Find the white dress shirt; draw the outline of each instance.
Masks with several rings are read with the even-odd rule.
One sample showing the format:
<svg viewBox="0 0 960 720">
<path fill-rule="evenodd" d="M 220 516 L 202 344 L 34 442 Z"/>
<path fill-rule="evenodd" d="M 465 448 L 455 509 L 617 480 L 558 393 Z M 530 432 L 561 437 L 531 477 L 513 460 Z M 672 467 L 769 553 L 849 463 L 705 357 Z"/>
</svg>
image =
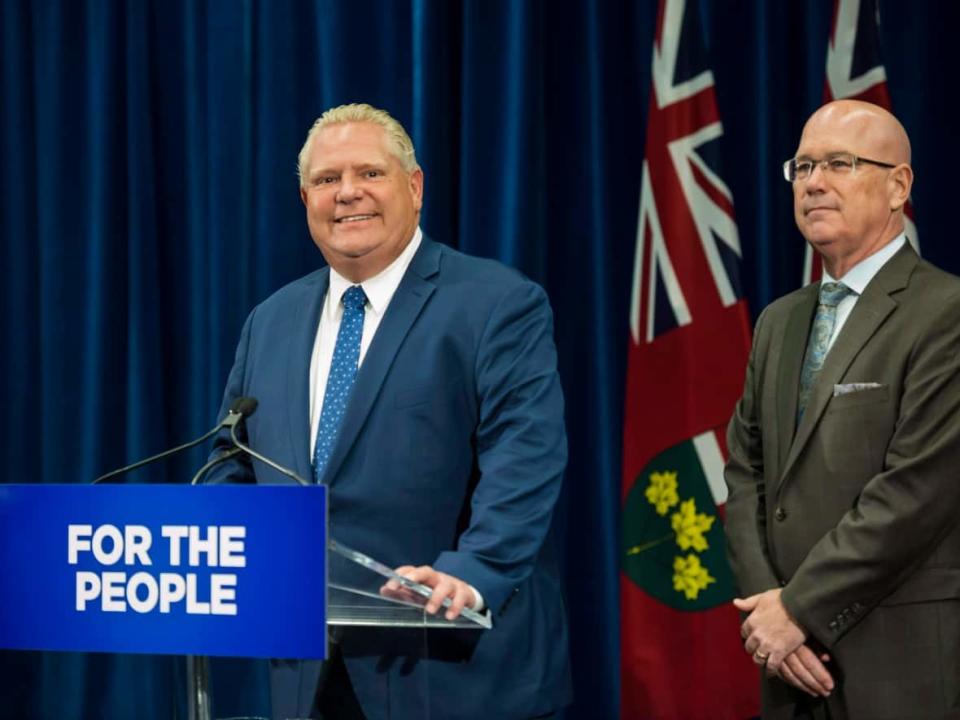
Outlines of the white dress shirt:
<svg viewBox="0 0 960 720">
<path fill-rule="evenodd" d="M 906 235 L 902 233 L 879 250 L 859 262 L 852 268 L 839 280 L 832 278 L 824 269 L 821 283 L 832 282 L 841 282 L 853 291 L 838 304 L 835 325 L 827 347 L 829 351 L 858 300 L 860 296 L 877 273 L 903 246 L 906 241 Z"/>
</svg>

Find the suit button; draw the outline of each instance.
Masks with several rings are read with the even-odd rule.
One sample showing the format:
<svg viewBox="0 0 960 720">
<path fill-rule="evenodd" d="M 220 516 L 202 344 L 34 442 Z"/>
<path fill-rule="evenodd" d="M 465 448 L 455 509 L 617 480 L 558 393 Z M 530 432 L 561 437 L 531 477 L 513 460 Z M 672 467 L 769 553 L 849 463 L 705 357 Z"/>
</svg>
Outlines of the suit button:
<svg viewBox="0 0 960 720">
<path fill-rule="evenodd" d="M 787 513 L 783 507 L 777 507 L 774 516 L 777 521 L 782 521 L 786 519 Z"/>
</svg>

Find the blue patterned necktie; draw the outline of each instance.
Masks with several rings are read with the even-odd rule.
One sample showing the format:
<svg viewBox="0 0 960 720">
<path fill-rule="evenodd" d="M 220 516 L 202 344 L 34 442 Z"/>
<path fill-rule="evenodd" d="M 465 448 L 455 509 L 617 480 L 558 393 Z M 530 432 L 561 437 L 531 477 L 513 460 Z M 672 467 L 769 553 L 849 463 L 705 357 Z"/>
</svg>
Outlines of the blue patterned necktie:
<svg viewBox="0 0 960 720">
<path fill-rule="evenodd" d="M 797 421 L 798 426 L 804 413 L 812 391 L 813 386 L 823 366 L 829 347 L 829 343 L 835 327 L 837 307 L 840 302 L 854 291 L 842 283 L 826 282 L 821 285 L 818 305 L 807 346 L 801 373 Z"/>
<path fill-rule="evenodd" d="M 338 333 L 326 386 L 313 457 L 313 471 L 315 482 L 321 482 L 342 421 L 347 402 L 357 371 L 363 328 L 366 296 L 361 286 L 355 285 L 346 290 L 342 298 L 344 309 Z"/>
</svg>

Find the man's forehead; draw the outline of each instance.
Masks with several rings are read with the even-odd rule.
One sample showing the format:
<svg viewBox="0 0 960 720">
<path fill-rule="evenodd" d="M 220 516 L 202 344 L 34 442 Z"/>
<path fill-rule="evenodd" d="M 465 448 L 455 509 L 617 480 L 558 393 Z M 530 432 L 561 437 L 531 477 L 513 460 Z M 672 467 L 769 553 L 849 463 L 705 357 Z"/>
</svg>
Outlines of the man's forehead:
<svg viewBox="0 0 960 720">
<path fill-rule="evenodd" d="M 348 162 L 352 164 L 381 164 L 389 161 L 393 157 L 389 151 L 386 136 L 382 127 L 372 123 L 338 123 L 319 130 L 314 140 L 310 152 L 311 166 L 333 162 L 339 163 Z"/>
</svg>

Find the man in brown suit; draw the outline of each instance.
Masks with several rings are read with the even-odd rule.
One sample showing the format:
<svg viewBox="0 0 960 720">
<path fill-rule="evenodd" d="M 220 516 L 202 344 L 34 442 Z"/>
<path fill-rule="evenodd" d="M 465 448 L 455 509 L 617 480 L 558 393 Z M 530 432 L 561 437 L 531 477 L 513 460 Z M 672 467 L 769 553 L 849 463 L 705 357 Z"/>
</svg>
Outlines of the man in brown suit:
<svg viewBox="0 0 960 720">
<path fill-rule="evenodd" d="M 903 208 L 912 187 L 909 139 L 899 122 L 882 108 L 858 101 L 837 101 L 820 108 L 806 123 L 795 158 L 784 164 L 784 176 L 792 183 L 797 227 L 823 259 L 824 278 L 769 305 L 758 320 L 743 394 L 729 428 L 727 531 L 730 559 L 743 597 L 734 602 L 744 614 L 744 648 L 764 670 L 762 717 L 896 720 L 960 717 L 960 280 L 920 260 L 903 235 Z"/>
</svg>

